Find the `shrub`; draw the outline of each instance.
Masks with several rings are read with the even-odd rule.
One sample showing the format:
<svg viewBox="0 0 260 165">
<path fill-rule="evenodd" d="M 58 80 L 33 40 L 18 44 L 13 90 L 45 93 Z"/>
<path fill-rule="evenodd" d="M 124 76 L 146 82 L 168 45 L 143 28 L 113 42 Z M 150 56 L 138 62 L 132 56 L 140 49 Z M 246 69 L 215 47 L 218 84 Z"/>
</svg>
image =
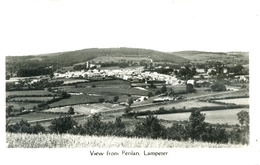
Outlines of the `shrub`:
<svg viewBox="0 0 260 165">
<path fill-rule="evenodd" d="M 182 124 L 173 123 L 171 127 L 167 128 L 167 139 L 177 140 L 179 141 L 183 140 L 187 140 L 189 138 L 187 130 L 186 131 L 185 126 L 181 125 Z"/>
<path fill-rule="evenodd" d="M 134 134 L 138 137 L 145 137 L 154 139 L 161 138 L 166 139 L 166 128 L 162 125 L 160 123 L 159 119 L 153 115 L 149 114 L 145 119 L 145 120 L 138 124 L 137 123 L 135 127 Z"/>
<path fill-rule="evenodd" d="M 59 118 L 53 119 L 51 122 L 51 126 L 50 124 L 49 128 L 51 131 L 51 132 L 56 133 L 63 134 L 61 133 L 66 133 L 75 126 L 77 126 L 78 123 L 73 119 L 74 118 L 70 116 L 66 116 L 64 117 L 60 116 Z"/>
<path fill-rule="evenodd" d="M 102 134 L 103 123 L 102 123 L 99 115 L 98 114 L 94 114 L 92 117 L 88 118 L 86 122 L 84 123 L 83 127 L 86 131 L 86 134 L 91 135 L 96 135 L 98 136 Z"/>
<path fill-rule="evenodd" d="M 189 123 L 187 125 L 188 133 L 191 139 L 194 140 L 200 140 L 201 138 L 201 136 L 205 130 L 206 125 L 204 121 L 205 119 L 205 114 L 203 114 L 199 111 L 201 110 L 194 109 L 194 111 L 193 109 L 189 118 Z"/>
<path fill-rule="evenodd" d="M 70 107 L 68 111 L 68 114 L 74 114 L 75 112 L 74 113 L 74 108 L 72 107 Z"/>
<path fill-rule="evenodd" d="M 104 98 L 100 98 L 98 99 L 99 103 L 103 103 L 105 99 Z"/>
<path fill-rule="evenodd" d="M 22 120 L 18 122 L 14 125 L 7 125 L 6 131 L 8 132 L 19 133 L 30 133 L 32 132 L 31 129 L 30 123 L 27 122 L 27 120 Z"/>
<path fill-rule="evenodd" d="M 38 123 L 35 124 L 37 125 L 32 126 L 31 129 L 31 133 L 36 134 L 41 133 L 45 133 L 46 131 L 44 127 Z"/>
</svg>

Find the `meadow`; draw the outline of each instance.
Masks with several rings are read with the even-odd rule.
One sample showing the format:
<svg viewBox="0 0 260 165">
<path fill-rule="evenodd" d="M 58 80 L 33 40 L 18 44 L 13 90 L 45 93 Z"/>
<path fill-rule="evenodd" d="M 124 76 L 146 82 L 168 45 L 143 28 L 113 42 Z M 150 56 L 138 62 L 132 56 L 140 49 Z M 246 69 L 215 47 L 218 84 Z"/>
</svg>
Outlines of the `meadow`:
<svg viewBox="0 0 260 165">
<path fill-rule="evenodd" d="M 55 95 L 51 92 L 49 92 L 45 90 L 29 90 L 25 91 L 7 91 L 6 93 L 6 97 L 10 96 L 11 95 L 21 96 L 32 95 Z"/>
<path fill-rule="evenodd" d="M 148 110 L 152 111 L 159 110 L 160 107 L 164 107 L 165 110 L 170 109 L 174 107 L 176 109 L 186 108 L 185 109 L 196 107 L 197 108 L 207 106 L 221 106 L 220 104 L 204 102 L 201 102 L 196 100 L 192 100 L 190 101 L 184 101 L 180 102 L 166 103 L 157 105 L 153 105 L 147 108 L 134 108 L 134 110 L 142 111 L 146 111 Z"/>
<path fill-rule="evenodd" d="M 36 101 L 34 100 L 39 101 L 48 101 L 53 99 L 53 97 L 16 97 L 8 100 L 9 101 Z"/>
<path fill-rule="evenodd" d="M 124 107 L 117 104 L 105 103 L 100 103 L 96 104 L 88 104 L 74 105 L 70 107 L 73 107 L 75 112 L 78 113 L 84 114 L 88 115 L 95 112 L 101 112 L 107 110 L 111 110 L 120 108 L 124 108 Z M 43 111 L 46 112 L 68 112 L 70 106 L 64 106 L 66 107 L 55 108 L 51 108 Z"/>
<path fill-rule="evenodd" d="M 240 108 L 238 109 L 225 110 L 207 111 L 202 111 L 203 114 L 206 114 L 205 122 L 206 122 L 214 124 L 220 123 L 219 124 L 226 124 L 232 125 L 239 124 L 237 113 L 238 113 L 243 110 L 249 112 L 249 109 L 245 108 Z M 168 114 L 156 115 L 158 118 L 159 119 L 175 121 L 186 120 L 188 120 L 191 113 L 189 112 L 182 113 Z M 145 116 L 139 116 L 139 118 L 145 118 Z"/>
<path fill-rule="evenodd" d="M 6 142 L 8 148 L 116 148 L 175 148 L 245 148 L 249 146 L 244 145 L 226 144 L 222 144 L 202 142 L 180 141 L 168 140 L 156 139 L 156 140 L 144 138 L 131 138 L 121 137 L 107 136 L 103 137 L 93 136 L 85 136 L 65 134 L 22 134 L 6 133 Z"/>
<path fill-rule="evenodd" d="M 239 105 L 249 105 L 249 98 L 238 98 L 234 99 L 228 99 L 218 100 L 214 100 L 217 101 L 227 103 L 233 103 Z"/>
<path fill-rule="evenodd" d="M 113 62 L 128 61 L 150 61 L 148 57 L 147 56 L 135 55 L 137 56 L 132 55 L 134 56 L 99 56 L 93 59 L 93 61 L 98 62 L 102 61 L 103 62 Z"/>
<path fill-rule="evenodd" d="M 36 107 L 38 103 L 34 103 L 20 102 L 6 102 L 6 107 L 11 106 L 13 106 L 13 109 L 19 110 L 22 106 L 23 107 L 27 110 L 32 110 L 35 105 Z"/>
<path fill-rule="evenodd" d="M 33 121 L 38 120 L 48 119 L 58 117 L 60 116 L 60 114 L 56 114 L 42 113 L 32 112 L 27 114 L 16 116 L 18 117 L 11 117 L 7 119 L 10 121 L 10 124 L 14 124 L 22 120 L 27 120 L 29 122 Z"/>
</svg>

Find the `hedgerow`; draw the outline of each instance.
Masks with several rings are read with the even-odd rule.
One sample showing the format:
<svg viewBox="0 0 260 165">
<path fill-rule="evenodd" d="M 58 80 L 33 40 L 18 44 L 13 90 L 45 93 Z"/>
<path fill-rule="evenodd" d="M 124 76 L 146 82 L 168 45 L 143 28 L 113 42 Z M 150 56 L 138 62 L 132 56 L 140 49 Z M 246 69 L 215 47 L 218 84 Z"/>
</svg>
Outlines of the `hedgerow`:
<svg viewBox="0 0 260 165">
<path fill-rule="evenodd" d="M 87 121 L 82 125 L 78 125 L 75 119 L 71 116 L 61 116 L 51 121 L 51 125 L 49 126 L 50 132 L 48 133 L 61 134 L 68 133 L 76 135 L 106 136 L 134 137 L 142 138 L 163 139 L 186 141 L 188 140 L 219 143 L 249 144 L 249 117 L 248 112 L 244 111 L 238 113 L 238 118 L 240 122 L 240 125 L 238 125 L 230 131 L 227 131 L 223 125 L 214 125 L 204 122 L 205 116 L 201 111 L 197 109 L 193 109 L 189 118 L 188 122 L 178 124 L 174 123 L 171 127 L 167 128 L 161 124 L 159 120 L 154 115 L 150 114 L 143 120 L 135 125 L 134 129 L 128 130 L 123 122 L 122 122 L 120 117 L 116 118 L 115 122 L 110 122 L 106 123 L 101 121 L 101 118 L 99 114 L 95 114 L 87 119 Z M 23 120 L 13 125 L 6 125 L 6 131 L 16 133 L 44 133 L 46 132 L 41 125 L 37 124 L 35 126 L 31 126 L 28 122 Z"/>
</svg>

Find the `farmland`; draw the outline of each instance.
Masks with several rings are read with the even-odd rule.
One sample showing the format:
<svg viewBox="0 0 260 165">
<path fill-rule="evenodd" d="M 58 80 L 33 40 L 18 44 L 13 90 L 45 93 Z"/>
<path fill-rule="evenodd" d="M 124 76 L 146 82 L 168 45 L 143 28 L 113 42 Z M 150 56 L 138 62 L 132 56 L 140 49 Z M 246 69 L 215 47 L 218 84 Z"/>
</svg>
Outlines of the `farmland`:
<svg viewBox="0 0 260 165">
<path fill-rule="evenodd" d="M 8 100 L 11 101 L 31 101 L 35 100 L 38 101 L 47 101 L 53 99 L 53 97 L 15 97 L 15 98 Z"/>
<path fill-rule="evenodd" d="M 247 56 L 243 52 L 231 53 L 226 52 L 220 53 L 211 52 L 189 51 L 167 53 L 143 49 L 114 48 L 110 49 L 87 49 L 61 53 L 54 56 L 13 57 L 7 58 L 6 67 L 6 120 L 16 125 L 7 125 L 6 132 L 42 133 L 39 138 L 43 145 L 37 143 L 33 136 L 20 135 L 16 138 L 25 138 L 33 141 L 31 146 L 20 146 L 24 147 L 79 147 L 128 147 L 197 147 L 194 142 L 191 146 L 188 139 L 197 140 L 208 142 L 248 144 L 247 131 L 248 124 L 244 125 L 238 122 L 237 116 L 241 114 L 248 122 L 249 102 L 249 73 L 243 66 L 247 66 Z M 91 143 L 84 144 L 87 139 L 81 141 L 82 136 L 73 136 L 65 134 L 65 139 L 60 135 L 51 135 L 48 133 L 67 133 L 74 134 L 108 136 L 112 139 L 117 139 L 109 136 L 137 137 L 141 138 L 146 137 L 145 141 L 131 144 L 127 139 L 123 139 L 127 144 L 110 141 L 111 146 L 107 146 L 96 140 L 103 137 L 95 137 Z M 182 145 L 175 141 L 166 142 L 161 139 L 186 140 Z M 34 125 L 25 126 L 26 122 L 16 123 L 23 119 Z M 8 134 L 9 140 L 16 139 L 15 134 Z M 236 57 L 242 58 L 236 64 L 231 62 Z M 17 143 L 11 142 L 9 147 L 20 147 Z M 152 138 L 158 138 L 158 142 L 146 142 Z M 211 147 L 210 143 L 202 143 L 205 147 Z M 213 143 L 213 147 L 223 147 Z M 207 118 L 202 117 L 201 113 L 205 113 Z M 198 128 L 199 124 L 208 126 Z M 191 115 L 195 120 L 188 120 Z M 61 141 L 53 140 L 58 137 Z M 92 136 L 86 137 L 89 141 Z M 35 124 L 36 120 L 40 125 Z M 196 123 L 197 118 L 200 123 Z M 64 116 L 57 119 L 60 115 Z"/>
<path fill-rule="evenodd" d="M 244 110 L 248 112 L 249 112 L 249 109 L 244 109 L 237 109 L 225 110 L 207 111 L 205 111 L 201 112 L 206 114 L 206 117 L 205 122 L 216 124 L 218 123 L 221 124 L 226 124 L 232 125 L 239 124 L 238 121 L 237 116 L 236 114 L 241 111 Z M 174 114 L 169 114 L 157 115 L 157 116 L 159 119 L 168 120 L 174 121 L 173 120 L 177 121 L 182 120 L 188 120 L 190 115 L 190 113 L 178 113 Z"/>
<path fill-rule="evenodd" d="M 223 144 L 210 143 L 200 142 L 194 142 L 166 140 L 158 139 L 155 140 L 143 138 L 130 138 L 109 136 L 105 137 L 89 136 L 84 136 L 64 134 L 60 135 L 54 134 L 39 134 L 35 135 L 25 134 L 20 134 L 6 133 L 6 141 L 8 145 L 8 148 L 111 148 L 115 147 L 124 148 L 179 148 L 234 148 L 248 147 L 245 145 Z"/>
<path fill-rule="evenodd" d="M 240 105 L 249 105 L 249 98 L 237 98 L 235 99 L 230 99 L 216 100 L 217 101 L 227 103 L 232 103 Z"/>
<path fill-rule="evenodd" d="M 73 107 L 75 112 L 88 115 L 91 113 L 100 112 L 110 109 L 111 110 L 121 108 L 123 108 L 124 107 L 117 104 L 105 103 L 101 103 L 103 104 L 88 104 L 74 105 L 70 107 Z M 68 112 L 70 106 L 66 106 L 66 107 L 55 108 L 51 108 L 43 111 L 46 112 Z"/>
<path fill-rule="evenodd" d="M 55 95 L 51 92 L 49 92 L 45 90 L 30 90 L 26 91 L 10 91 L 6 92 L 6 97 L 10 96 L 11 95 L 21 96 L 22 94 L 22 96 L 31 95 Z"/>
<path fill-rule="evenodd" d="M 219 104 L 203 102 L 198 101 L 194 100 L 192 101 L 179 102 L 173 103 L 169 103 L 161 105 L 153 105 L 153 106 L 146 109 L 147 108 L 143 108 L 140 110 L 138 111 L 145 111 L 149 110 L 152 111 L 157 110 L 161 107 L 164 107 L 166 109 L 170 109 L 174 107 L 175 109 L 179 109 L 186 108 L 184 109 L 193 108 L 197 108 L 205 106 L 220 106 Z M 136 108 L 135 110 L 137 110 Z"/>
<path fill-rule="evenodd" d="M 27 120 L 29 122 L 37 120 L 47 119 L 52 118 L 58 117 L 61 115 L 59 114 L 54 114 L 40 113 L 35 112 L 27 114 L 26 114 L 15 117 L 13 117 L 10 119 L 8 120 L 10 120 L 10 124 L 18 122 L 21 120 Z"/>
<path fill-rule="evenodd" d="M 103 62 L 112 62 L 110 61 L 115 62 L 124 61 L 128 60 L 126 61 L 150 61 L 149 58 L 148 58 L 144 56 L 143 57 L 141 56 L 135 55 L 137 56 L 130 56 L 124 57 L 120 56 L 122 57 L 118 56 L 100 56 L 96 58 L 93 59 L 93 61 L 98 62 L 102 61 Z"/>
<path fill-rule="evenodd" d="M 22 107 L 23 107 L 27 110 L 32 110 L 33 108 L 33 107 L 37 105 L 37 103 L 33 103 L 21 102 L 6 102 L 6 106 L 13 106 L 13 108 L 18 110 L 19 109 Z"/>
</svg>

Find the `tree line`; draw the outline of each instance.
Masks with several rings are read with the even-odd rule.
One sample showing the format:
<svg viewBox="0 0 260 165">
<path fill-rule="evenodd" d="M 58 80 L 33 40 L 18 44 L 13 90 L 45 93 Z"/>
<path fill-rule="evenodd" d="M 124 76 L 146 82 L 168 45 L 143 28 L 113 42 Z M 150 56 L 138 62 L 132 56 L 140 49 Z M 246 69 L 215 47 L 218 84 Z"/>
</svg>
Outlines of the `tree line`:
<svg viewBox="0 0 260 165">
<path fill-rule="evenodd" d="M 37 124 L 32 126 L 26 121 L 22 120 L 13 125 L 6 125 L 6 131 L 16 133 L 27 133 L 31 134 L 38 133 L 47 133 L 62 134 L 66 133 L 78 135 L 112 136 L 135 137 L 144 138 L 161 139 L 165 139 L 183 141 L 191 140 L 192 141 L 198 141 L 218 143 L 248 144 L 249 144 L 249 115 L 247 111 L 242 111 L 237 114 L 240 125 L 236 125 L 231 131 L 227 131 L 225 127 L 219 124 L 215 125 L 210 124 L 205 122 L 205 115 L 198 110 L 193 110 L 190 115 L 188 121 L 181 123 L 173 123 L 171 127 L 165 127 L 157 117 L 151 114 L 147 115 L 145 119 L 140 121 L 136 123 L 134 129 L 127 129 L 126 125 L 122 121 L 121 117 L 117 117 L 114 122 L 102 122 L 100 114 L 95 114 L 88 118 L 83 125 L 80 124 L 71 116 L 60 117 L 52 120 L 50 126 L 48 127 L 49 131 L 46 131 L 44 127 L 37 123 Z"/>
</svg>

